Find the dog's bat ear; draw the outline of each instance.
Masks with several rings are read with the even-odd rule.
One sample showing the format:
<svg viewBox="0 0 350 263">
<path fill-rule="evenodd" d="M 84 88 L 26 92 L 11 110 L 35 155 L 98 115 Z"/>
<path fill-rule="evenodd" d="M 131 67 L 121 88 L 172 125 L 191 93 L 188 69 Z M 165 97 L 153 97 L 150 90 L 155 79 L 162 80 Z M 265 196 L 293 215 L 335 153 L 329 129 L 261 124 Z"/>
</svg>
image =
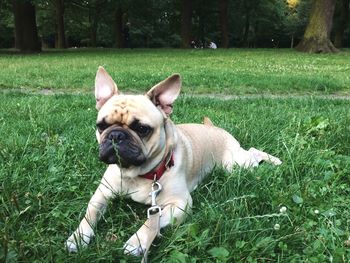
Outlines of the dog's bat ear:
<svg viewBox="0 0 350 263">
<path fill-rule="evenodd" d="M 96 108 L 97 110 L 101 110 L 100 109 L 106 101 L 114 95 L 119 93 L 118 89 L 116 84 L 111 77 L 107 72 L 102 66 L 99 66 L 99 67 L 96 74 L 95 81 L 95 88 Z"/>
<path fill-rule="evenodd" d="M 173 105 L 174 102 L 178 96 L 180 92 L 181 88 L 181 78 L 179 74 L 173 74 L 173 75 L 162 81 L 150 89 L 146 94 L 146 95 L 156 106 L 161 108 L 166 115 L 168 116 L 172 113 Z"/>
</svg>

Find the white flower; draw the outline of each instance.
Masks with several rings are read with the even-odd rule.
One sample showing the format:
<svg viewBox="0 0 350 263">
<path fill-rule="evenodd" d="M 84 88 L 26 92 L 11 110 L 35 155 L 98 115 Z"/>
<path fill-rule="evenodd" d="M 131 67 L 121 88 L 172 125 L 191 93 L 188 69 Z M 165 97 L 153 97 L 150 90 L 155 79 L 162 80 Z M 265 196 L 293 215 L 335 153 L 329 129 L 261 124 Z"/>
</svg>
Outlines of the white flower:
<svg viewBox="0 0 350 263">
<path fill-rule="evenodd" d="M 284 206 L 282 206 L 280 209 L 280 213 L 284 214 L 285 212 L 286 214 L 287 208 Z"/>
<path fill-rule="evenodd" d="M 315 209 L 314 212 L 315 214 L 319 214 L 319 210 Z"/>
<path fill-rule="evenodd" d="M 280 229 L 280 225 L 279 224 L 275 224 L 274 226 L 274 230 L 279 230 Z"/>
</svg>

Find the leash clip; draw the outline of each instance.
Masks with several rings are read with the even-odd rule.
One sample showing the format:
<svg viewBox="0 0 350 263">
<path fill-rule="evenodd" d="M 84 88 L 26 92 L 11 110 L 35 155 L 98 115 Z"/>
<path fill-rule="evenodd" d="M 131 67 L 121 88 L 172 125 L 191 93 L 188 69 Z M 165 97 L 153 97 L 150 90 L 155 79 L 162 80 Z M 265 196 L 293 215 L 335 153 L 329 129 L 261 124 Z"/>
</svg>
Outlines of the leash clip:
<svg viewBox="0 0 350 263">
<path fill-rule="evenodd" d="M 161 207 L 157 205 L 156 200 L 156 198 L 158 195 L 162 190 L 162 186 L 159 182 L 155 181 L 152 184 L 152 190 L 149 194 L 150 197 L 151 195 L 151 206 L 147 211 L 147 218 L 151 218 L 149 217 L 153 214 L 159 213 L 159 216 L 161 216 Z"/>
</svg>

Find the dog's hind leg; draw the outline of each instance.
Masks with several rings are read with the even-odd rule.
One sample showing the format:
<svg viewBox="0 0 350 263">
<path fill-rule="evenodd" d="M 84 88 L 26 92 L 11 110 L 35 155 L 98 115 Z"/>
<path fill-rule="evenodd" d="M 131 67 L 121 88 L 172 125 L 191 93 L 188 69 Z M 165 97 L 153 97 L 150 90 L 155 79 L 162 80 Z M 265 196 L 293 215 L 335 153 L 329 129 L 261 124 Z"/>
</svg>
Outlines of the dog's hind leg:
<svg viewBox="0 0 350 263">
<path fill-rule="evenodd" d="M 278 158 L 265 152 L 258 150 L 254 148 L 250 148 L 248 152 L 252 153 L 253 157 L 259 161 L 259 164 L 261 161 L 265 161 L 274 165 L 278 165 L 282 164 L 282 161 Z"/>
<path fill-rule="evenodd" d="M 252 148 L 248 150 L 243 149 L 237 142 L 236 140 L 231 140 L 233 141 L 228 141 L 226 151 L 225 149 L 224 155 L 222 159 L 222 163 L 223 167 L 230 171 L 233 170 L 234 166 L 238 166 L 244 168 L 256 167 L 263 161 L 269 162 L 274 165 L 279 165 L 283 162 L 280 159 L 265 152 Z"/>
</svg>

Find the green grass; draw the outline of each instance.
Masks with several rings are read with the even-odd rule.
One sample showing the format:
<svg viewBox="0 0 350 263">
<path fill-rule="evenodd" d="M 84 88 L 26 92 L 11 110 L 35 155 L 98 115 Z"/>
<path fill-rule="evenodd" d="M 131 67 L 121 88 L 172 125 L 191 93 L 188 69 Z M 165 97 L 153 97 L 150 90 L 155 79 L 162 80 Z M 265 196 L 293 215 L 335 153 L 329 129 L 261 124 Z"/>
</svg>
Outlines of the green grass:
<svg viewBox="0 0 350 263">
<path fill-rule="evenodd" d="M 222 101 L 184 96 L 175 105 L 173 117 L 174 122 L 201 122 L 204 115 L 208 116 L 218 125 L 228 130 L 246 147 L 255 146 L 281 158 L 284 162 L 279 168 L 264 164 L 253 170 L 237 170 L 231 174 L 217 168 L 193 194 L 193 214 L 180 226 L 167 228 L 151 249 L 150 262 L 329 262 L 348 262 L 350 258 L 350 248 L 346 243 L 350 235 L 350 210 L 349 206 L 350 186 L 350 121 L 349 102 L 345 100 L 328 100 L 309 97 L 302 99 L 261 99 L 257 98 Z M 98 150 L 94 132 L 95 116 L 93 95 L 61 95 L 49 96 L 9 93 L 0 95 L 0 183 L 1 202 L 0 209 L 0 262 L 140 262 L 138 258 L 125 257 L 121 247 L 146 219 L 146 207 L 120 196 L 112 203 L 98 226 L 97 235 L 88 248 L 76 254 L 68 254 L 64 248 L 64 242 L 76 227 L 84 213 L 88 201 L 98 184 L 105 167 L 98 159 Z M 95 61 L 86 61 L 85 70 L 80 65 L 77 71 L 85 72 L 86 76 L 76 84 L 89 85 L 95 69 L 90 64 L 97 64 L 110 56 L 96 53 Z M 118 62 L 109 57 L 107 68 L 115 69 L 117 79 L 127 75 L 117 75 Z M 170 64 L 158 74 L 165 75 L 172 71 Z M 72 53 L 73 59 L 78 64 L 80 54 Z M 287 209 L 286 214 L 281 214 L 280 210 L 284 205 Z M 64 70 L 70 83 L 69 67 Z M 34 57 L 39 61 L 45 59 L 45 55 Z M 140 78 L 147 87 L 149 79 Z M 172 56 L 168 51 L 157 51 L 160 57 L 163 52 Z M 282 52 L 286 56 L 292 57 L 291 52 Z M 25 66 L 17 70 L 25 72 Z M 138 79 L 143 73 L 137 72 Z M 335 63 L 329 62 L 325 68 Z M 17 56 L 10 59 L 21 59 Z M 148 52 L 140 51 L 140 55 Z"/>
<path fill-rule="evenodd" d="M 105 49 L 95 50 L 83 50 L 50 51 L 34 55 L 19 55 L 2 53 L 0 57 L 0 88 L 5 89 L 48 89 L 70 91 L 88 92 L 92 90 L 95 73 L 99 65 L 105 66 L 122 90 L 127 91 L 145 90 L 176 71 L 183 76 L 184 91 L 188 94 L 210 93 L 231 94 L 309 94 L 350 93 L 350 50 L 345 50 L 337 54 L 320 55 L 299 53 L 293 50 L 283 49 L 260 49 L 256 50 L 240 49 L 218 50 L 181 50 L 177 49 L 139 50 L 121 50 Z"/>
</svg>

